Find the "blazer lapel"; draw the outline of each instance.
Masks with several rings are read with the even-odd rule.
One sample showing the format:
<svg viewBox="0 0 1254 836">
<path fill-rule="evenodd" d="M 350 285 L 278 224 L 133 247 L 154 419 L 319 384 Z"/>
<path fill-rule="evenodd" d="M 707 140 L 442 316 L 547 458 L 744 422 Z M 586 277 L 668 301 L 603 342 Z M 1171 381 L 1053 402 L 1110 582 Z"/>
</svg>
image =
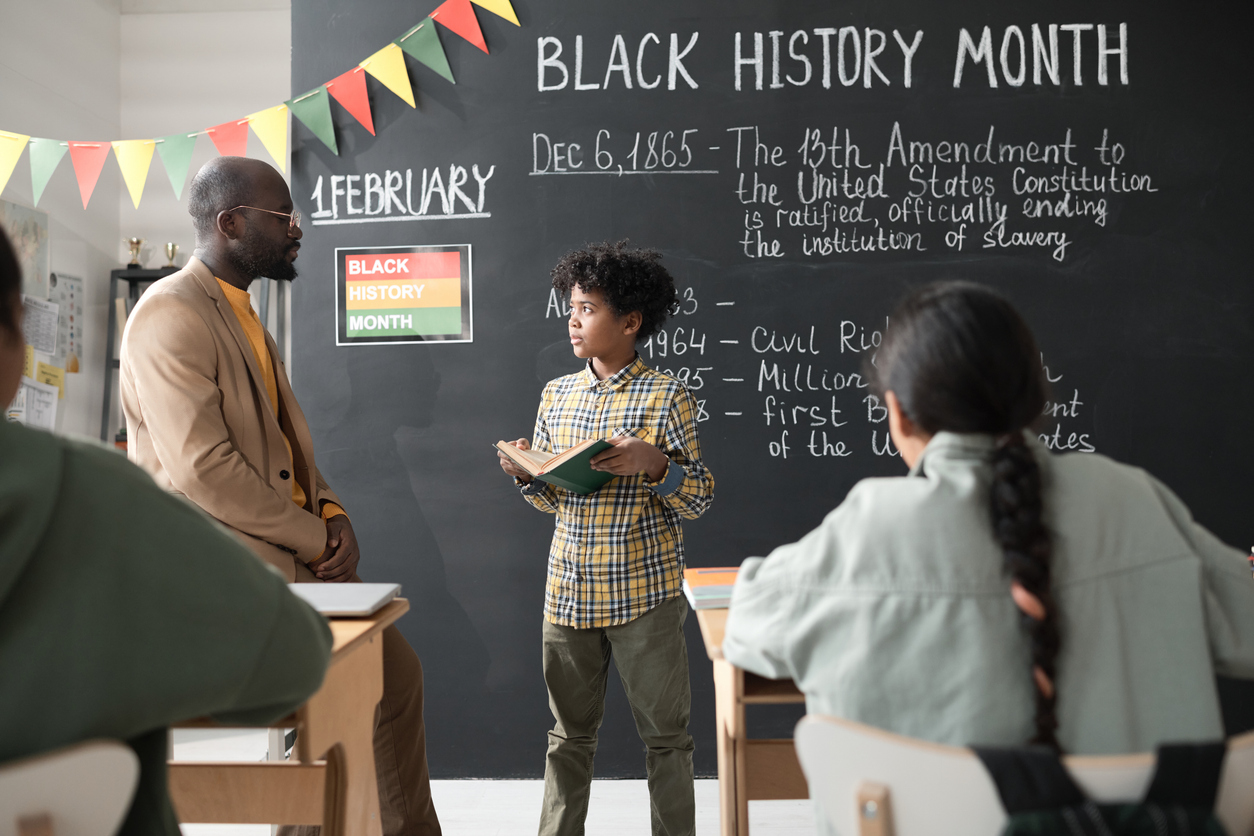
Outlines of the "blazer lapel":
<svg viewBox="0 0 1254 836">
<path fill-rule="evenodd" d="M 270 406 L 265 381 L 250 343 L 233 308 L 210 270 L 199 259 L 191 258 L 188 265 L 206 293 L 213 300 L 226 327 L 236 342 L 243 356 L 250 375 L 253 387 L 275 428 L 279 428 L 279 421 Z"/>
</svg>

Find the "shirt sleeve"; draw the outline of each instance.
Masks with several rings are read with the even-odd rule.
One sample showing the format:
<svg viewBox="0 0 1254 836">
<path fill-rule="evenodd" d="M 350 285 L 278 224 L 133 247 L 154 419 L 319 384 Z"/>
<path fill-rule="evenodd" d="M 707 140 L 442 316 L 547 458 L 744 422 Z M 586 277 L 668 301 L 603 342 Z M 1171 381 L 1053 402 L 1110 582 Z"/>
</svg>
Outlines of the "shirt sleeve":
<svg viewBox="0 0 1254 836">
<path fill-rule="evenodd" d="M 1240 551 L 1226 544 L 1194 520 L 1187 506 L 1166 486 L 1150 477 L 1155 490 L 1180 531 L 1202 562 L 1204 589 L 1204 605 L 1208 634 L 1215 670 L 1219 674 L 1237 678 L 1254 679 L 1254 578 L 1249 558 Z"/>
<path fill-rule="evenodd" d="M 537 509 L 547 513 L 558 513 L 558 491 L 563 490 L 551 484 L 538 479 L 526 483 L 516 477 L 515 481 L 527 502 Z M 545 387 L 537 414 L 531 446 L 534 450 L 546 453 L 554 453 L 551 436 L 547 426 L 546 415 L 554 399 L 552 383 Z"/>
<path fill-rule="evenodd" d="M 713 501 L 714 479 L 702 461 L 700 441 L 697 431 L 697 406 L 694 398 L 686 388 L 681 388 L 672 402 L 667 418 L 665 435 L 659 448 L 672 462 L 661 479 L 655 482 L 646 480 L 646 484 L 664 504 L 687 519 L 696 519 L 704 513 Z"/>
</svg>

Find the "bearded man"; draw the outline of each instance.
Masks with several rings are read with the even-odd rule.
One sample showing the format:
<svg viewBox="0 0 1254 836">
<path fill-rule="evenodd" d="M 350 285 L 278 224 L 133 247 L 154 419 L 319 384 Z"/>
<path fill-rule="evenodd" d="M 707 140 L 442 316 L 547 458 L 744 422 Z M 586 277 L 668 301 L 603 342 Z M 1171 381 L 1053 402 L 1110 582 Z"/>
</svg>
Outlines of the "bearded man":
<svg viewBox="0 0 1254 836">
<path fill-rule="evenodd" d="M 189 211 L 195 224 L 197 248 L 185 268 L 151 285 L 130 315 L 123 338 L 120 363 L 121 398 L 126 419 L 130 458 L 149 472 L 161 487 L 187 498 L 229 528 L 290 582 L 345 582 L 353 580 L 360 555 L 350 518 L 317 469 L 311 436 L 274 342 L 252 309 L 247 287 L 258 277 L 292 281 L 302 233 L 287 185 L 277 170 L 260 160 L 222 156 L 204 165 L 190 186 Z M 376 715 L 375 752 L 384 834 L 440 834 L 440 825 L 431 800 L 422 711 L 422 668 L 416 654 L 394 626 L 383 632 L 384 692 Z"/>
</svg>

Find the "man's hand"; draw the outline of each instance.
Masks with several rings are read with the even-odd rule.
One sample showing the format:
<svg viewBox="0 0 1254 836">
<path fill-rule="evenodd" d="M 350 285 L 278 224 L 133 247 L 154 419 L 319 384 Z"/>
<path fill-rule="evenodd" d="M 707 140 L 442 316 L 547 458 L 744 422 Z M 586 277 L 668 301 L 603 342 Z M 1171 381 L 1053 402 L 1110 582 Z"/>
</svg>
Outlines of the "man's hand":
<svg viewBox="0 0 1254 836">
<path fill-rule="evenodd" d="M 327 533 L 327 543 L 323 554 L 310 567 L 320 580 L 337 583 L 350 581 L 354 575 L 360 556 L 358 543 L 349 517 L 339 514 L 326 521 Z"/>
<path fill-rule="evenodd" d="M 611 473 L 617 476 L 629 475 L 645 471 L 651 481 L 656 482 L 664 476 L 669 466 L 669 459 L 660 449 L 634 436 L 617 436 L 607 440 L 615 447 L 600 453 L 589 461 L 593 470 Z"/>
<path fill-rule="evenodd" d="M 524 482 L 530 483 L 533 478 L 531 474 L 521 468 L 508 456 L 504 453 L 498 450 L 498 456 L 502 470 L 509 475 L 517 478 Z M 515 441 L 509 443 L 513 446 L 521 450 L 529 450 L 530 446 L 529 441 L 523 437 Z"/>
</svg>

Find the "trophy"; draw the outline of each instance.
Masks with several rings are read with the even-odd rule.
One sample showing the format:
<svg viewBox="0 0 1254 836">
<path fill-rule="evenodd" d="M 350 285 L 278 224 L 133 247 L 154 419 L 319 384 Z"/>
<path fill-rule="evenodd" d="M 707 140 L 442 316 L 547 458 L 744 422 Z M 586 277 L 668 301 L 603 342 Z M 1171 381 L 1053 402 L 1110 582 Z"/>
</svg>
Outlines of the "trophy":
<svg viewBox="0 0 1254 836">
<path fill-rule="evenodd" d="M 122 239 L 128 244 L 130 251 L 130 261 L 127 266 L 130 268 L 141 268 L 142 266 L 139 262 L 139 256 L 141 247 L 145 243 L 145 239 L 137 237 Z"/>
<path fill-rule="evenodd" d="M 165 244 L 164 251 L 168 259 L 166 267 L 175 267 L 175 258 L 179 249 L 179 244 L 170 242 Z"/>
</svg>

